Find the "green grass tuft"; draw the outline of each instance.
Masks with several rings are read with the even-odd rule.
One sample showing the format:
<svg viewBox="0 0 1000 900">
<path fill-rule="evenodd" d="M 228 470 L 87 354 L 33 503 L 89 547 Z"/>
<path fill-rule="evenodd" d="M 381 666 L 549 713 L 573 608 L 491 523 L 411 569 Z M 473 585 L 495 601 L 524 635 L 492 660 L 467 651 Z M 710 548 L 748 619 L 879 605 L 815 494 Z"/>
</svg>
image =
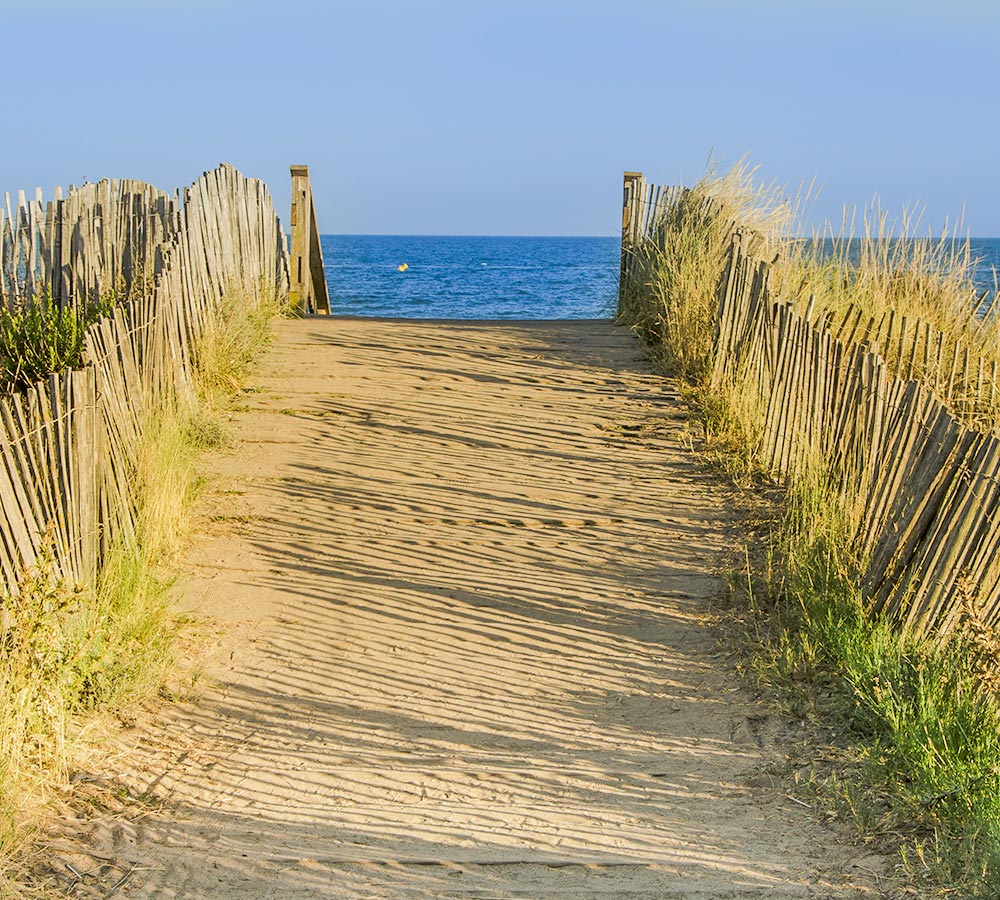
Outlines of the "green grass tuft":
<svg viewBox="0 0 1000 900">
<path fill-rule="evenodd" d="M 840 569 L 833 546 L 786 528 L 776 577 L 758 591 L 764 598 L 758 606 L 753 668 L 759 683 L 768 685 L 798 717 L 810 718 L 837 733 L 839 741 L 852 748 L 849 777 L 835 770 L 824 775 L 827 801 L 848 812 L 863 837 L 887 840 L 916 868 L 942 885 L 963 886 L 969 897 L 995 897 L 1000 891 L 1000 699 L 988 680 L 969 632 L 959 633 L 946 647 L 908 637 L 887 621 L 869 618 L 857 584 Z"/>
</svg>

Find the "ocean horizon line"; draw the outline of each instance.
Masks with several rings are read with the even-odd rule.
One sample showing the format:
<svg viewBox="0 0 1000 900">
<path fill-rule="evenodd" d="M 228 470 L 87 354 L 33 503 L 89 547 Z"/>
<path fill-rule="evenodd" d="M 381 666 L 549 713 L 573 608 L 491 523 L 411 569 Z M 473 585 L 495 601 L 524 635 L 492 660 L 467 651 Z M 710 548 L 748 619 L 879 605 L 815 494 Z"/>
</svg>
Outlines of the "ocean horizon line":
<svg viewBox="0 0 1000 900">
<path fill-rule="evenodd" d="M 347 232 L 321 232 L 320 237 L 368 237 L 391 238 L 448 238 L 535 239 L 607 240 L 618 239 L 620 235 L 591 235 L 555 234 L 550 235 L 532 234 L 494 234 L 478 233 L 472 234 L 446 233 L 405 233 L 387 232 L 383 233 Z"/>
<path fill-rule="evenodd" d="M 563 239 L 604 240 L 620 238 L 618 234 L 606 235 L 555 234 L 448 233 L 360 232 L 334 232 L 322 231 L 319 235 L 330 237 L 349 237 L 444 238 Z M 863 235 L 856 235 L 849 238 L 836 236 L 825 236 L 818 238 L 814 235 L 796 235 L 785 238 L 789 240 L 849 240 L 856 241 L 865 239 Z M 1000 235 L 968 235 L 968 241 L 1000 241 Z M 902 239 L 911 240 L 930 240 L 936 242 L 941 240 L 940 236 L 928 235 L 909 235 Z M 958 242 L 966 240 L 965 235 L 946 239 Z"/>
</svg>

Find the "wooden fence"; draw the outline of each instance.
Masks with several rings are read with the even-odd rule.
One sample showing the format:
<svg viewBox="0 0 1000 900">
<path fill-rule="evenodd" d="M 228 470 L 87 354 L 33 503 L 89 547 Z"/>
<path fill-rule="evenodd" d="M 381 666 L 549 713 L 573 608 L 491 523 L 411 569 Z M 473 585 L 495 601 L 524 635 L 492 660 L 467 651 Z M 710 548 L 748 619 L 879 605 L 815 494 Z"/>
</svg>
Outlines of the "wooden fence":
<svg viewBox="0 0 1000 900">
<path fill-rule="evenodd" d="M 91 586 L 111 545 L 136 529 L 133 486 L 140 433 L 158 404 L 191 396 L 191 360 L 198 339 L 221 312 L 223 301 L 254 302 L 264 293 L 288 299 L 288 262 L 285 238 L 265 185 L 224 164 L 173 198 L 137 181 L 118 181 L 87 185 L 42 207 L 40 198 L 7 211 L 2 227 L 0 298 L 7 304 L 23 303 L 47 290 L 58 304 L 78 304 L 114 293 L 120 302 L 86 332 L 84 369 L 54 374 L 22 395 L 0 398 L 0 569 L 7 593 L 16 592 L 19 575 L 37 561 L 43 541 L 51 540 L 59 574 Z"/>
<path fill-rule="evenodd" d="M 764 411 L 755 448 L 762 465 L 776 475 L 795 479 L 810 470 L 823 472 L 852 508 L 856 546 L 866 563 L 864 586 L 873 613 L 889 614 L 917 633 L 945 637 L 967 612 L 993 627 L 1000 624 L 1000 436 L 976 425 L 996 421 L 996 368 L 954 348 L 950 378 L 928 379 L 927 371 L 940 371 L 943 336 L 930 325 L 886 314 L 879 323 L 851 310 L 837 322 L 815 315 L 811 307 L 800 313 L 771 293 L 769 265 L 755 256 L 757 238 L 735 228 L 718 294 L 712 382 L 718 389 L 728 378 L 756 393 L 757 407 Z M 628 172 L 623 221 L 622 290 L 644 290 L 645 265 L 669 205 L 684 196 L 680 189 L 653 189 Z M 880 348 L 889 347 L 895 355 L 891 367 Z"/>
<path fill-rule="evenodd" d="M 169 242 L 179 231 L 179 201 L 142 182 L 127 180 L 104 181 L 71 190 L 65 199 L 57 188 L 54 199 L 43 205 L 40 188 L 33 201 L 27 201 L 23 191 L 19 192 L 17 205 L 12 209 L 9 193 L 5 194 L 5 206 L 0 211 L 0 300 L 11 306 L 48 291 L 60 306 L 115 294 L 128 296 L 132 291 L 143 294 L 163 262 L 155 258 L 156 249 Z"/>
</svg>

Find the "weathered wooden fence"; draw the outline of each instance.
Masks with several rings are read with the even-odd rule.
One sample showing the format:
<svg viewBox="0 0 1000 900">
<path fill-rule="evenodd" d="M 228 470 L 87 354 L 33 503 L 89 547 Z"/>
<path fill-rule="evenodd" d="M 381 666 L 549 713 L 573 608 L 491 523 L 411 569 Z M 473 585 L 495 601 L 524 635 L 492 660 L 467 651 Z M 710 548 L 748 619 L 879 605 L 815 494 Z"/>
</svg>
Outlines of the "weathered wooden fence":
<svg viewBox="0 0 1000 900">
<path fill-rule="evenodd" d="M 852 309 L 837 322 L 815 316 L 811 308 L 800 313 L 771 293 L 768 264 L 753 255 L 753 236 L 735 230 L 719 287 L 712 380 L 717 388 L 728 378 L 756 392 L 757 408 L 765 410 L 755 448 L 762 465 L 776 475 L 793 478 L 818 468 L 855 508 L 856 546 L 867 563 L 863 582 L 873 612 L 892 615 L 916 633 L 946 636 L 966 612 L 991 625 L 1000 624 L 1000 436 L 976 425 L 996 421 L 996 367 L 954 347 L 950 378 L 926 378 L 927 371 L 941 372 L 943 337 L 933 326 L 887 313 L 877 322 Z M 662 238 L 658 230 L 667 206 L 684 196 L 680 189 L 652 188 L 633 173 L 627 173 L 623 222 L 622 290 L 642 290 L 649 245 Z M 894 354 L 891 367 L 879 346 Z"/>
<path fill-rule="evenodd" d="M 8 211 L 2 225 L 0 297 L 7 304 L 21 303 L 48 291 L 59 304 L 76 304 L 112 294 L 120 301 L 85 336 L 85 368 L 52 375 L 23 394 L 0 398 L 0 569 L 7 592 L 14 592 L 21 573 L 37 561 L 43 542 L 51 540 L 59 574 L 90 585 L 113 542 L 136 530 L 133 484 L 140 433 L 160 404 L 191 396 L 191 359 L 199 338 L 222 311 L 223 302 L 255 302 L 263 293 L 287 300 L 288 264 L 285 238 L 265 186 L 224 164 L 173 198 L 139 182 L 119 181 L 87 185 L 42 207 L 40 199 Z"/>
<path fill-rule="evenodd" d="M 5 196 L 5 206 L 0 211 L 0 298 L 10 306 L 50 290 L 53 301 L 63 305 L 108 296 L 112 293 L 128 295 L 135 281 L 135 292 L 142 293 L 162 262 L 155 259 L 155 251 L 180 231 L 178 196 L 171 198 L 141 181 L 113 180 L 71 189 L 66 199 L 58 188 L 53 199 L 43 206 L 40 189 L 33 200 L 27 202 L 23 191 L 19 192 L 17 204 L 12 210 L 9 192 Z"/>
</svg>

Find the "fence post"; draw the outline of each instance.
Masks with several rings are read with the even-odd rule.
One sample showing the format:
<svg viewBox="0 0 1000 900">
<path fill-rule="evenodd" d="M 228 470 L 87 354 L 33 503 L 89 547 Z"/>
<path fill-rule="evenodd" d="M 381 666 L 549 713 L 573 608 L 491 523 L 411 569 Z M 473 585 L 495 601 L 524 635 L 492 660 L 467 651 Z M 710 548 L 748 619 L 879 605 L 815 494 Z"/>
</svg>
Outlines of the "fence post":
<svg viewBox="0 0 1000 900">
<path fill-rule="evenodd" d="M 643 179 L 642 172 L 624 171 L 620 270 L 619 293 L 619 305 L 621 304 L 625 290 L 629 270 L 628 259 L 632 249 L 632 231 L 634 226 L 633 219 L 637 188 Z"/>
<path fill-rule="evenodd" d="M 306 165 L 294 165 L 290 167 L 292 184 L 291 211 L 291 241 L 290 304 L 293 310 L 308 314 L 329 314 L 330 310 L 328 293 L 308 169 Z"/>
</svg>

